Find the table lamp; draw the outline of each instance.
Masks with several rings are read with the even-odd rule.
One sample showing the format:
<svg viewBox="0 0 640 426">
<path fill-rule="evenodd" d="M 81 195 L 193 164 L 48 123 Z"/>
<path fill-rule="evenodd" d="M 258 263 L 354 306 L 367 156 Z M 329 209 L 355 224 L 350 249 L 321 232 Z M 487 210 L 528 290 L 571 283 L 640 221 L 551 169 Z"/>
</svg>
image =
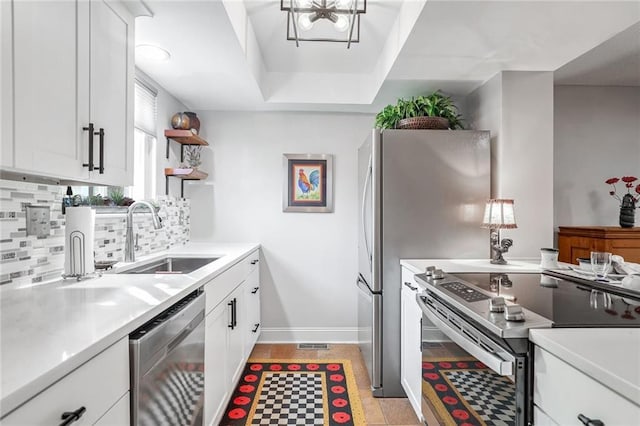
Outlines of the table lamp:
<svg viewBox="0 0 640 426">
<path fill-rule="evenodd" d="M 493 253 L 491 260 L 491 264 L 505 264 L 507 263 L 502 254 L 506 253 L 513 244 L 513 240 L 507 238 L 500 240 L 500 229 L 512 229 L 517 228 L 514 212 L 514 200 L 510 199 L 489 199 L 486 204 L 482 227 L 491 229 L 490 240 Z"/>
</svg>

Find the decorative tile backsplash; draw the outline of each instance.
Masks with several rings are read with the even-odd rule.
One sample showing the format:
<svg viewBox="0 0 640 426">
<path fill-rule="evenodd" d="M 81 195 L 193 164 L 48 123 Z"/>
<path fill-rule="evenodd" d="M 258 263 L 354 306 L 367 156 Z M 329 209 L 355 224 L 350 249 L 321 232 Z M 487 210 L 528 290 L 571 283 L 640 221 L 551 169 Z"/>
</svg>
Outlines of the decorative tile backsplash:
<svg viewBox="0 0 640 426">
<path fill-rule="evenodd" d="M 165 250 L 175 245 L 182 245 L 189 240 L 190 215 L 189 200 L 172 198 L 162 198 L 155 201 L 160 207 L 159 215 L 163 226 L 160 230 L 154 230 L 151 214 L 144 210 L 137 210 L 134 215 L 133 228 L 134 236 L 138 234 L 136 256 L 141 256 Z M 126 214 L 98 214 L 96 218 L 94 250 L 96 261 L 113 260 L 120 261 L 124 260 L 124 252 L 126 229 Z"/>
<path fill-rule="evenodd" d="M 64 231 L 65 218 L 61 209 L 61 201 L 66 189 L 62 186 L 36 184 L 17 181 L 0 180 L 0 285 L 11 283 L 16 285 L 40 282 L 60 277 L 64 268 Z M 150 214 L 141 209 L 134 214 L 134 234 L 139 234 L 136 255 L 141 256 L 164 250 L 176 245 L 181 245 L 189 241 L 190 217 L 190 209 L 189 200 L 166 197 L 162 197 L 156 201 L 160 208 L 159 215 L 162 219 L 163 229 L 154 230 Z M 96 260 L 123 261 L 126 229 L 126 213 L 96 214 L 94 250 Z M 51 215 L 51 231 L 47 237 L 26 236 L 26 205 L 50 206 Z"/>
</svg>

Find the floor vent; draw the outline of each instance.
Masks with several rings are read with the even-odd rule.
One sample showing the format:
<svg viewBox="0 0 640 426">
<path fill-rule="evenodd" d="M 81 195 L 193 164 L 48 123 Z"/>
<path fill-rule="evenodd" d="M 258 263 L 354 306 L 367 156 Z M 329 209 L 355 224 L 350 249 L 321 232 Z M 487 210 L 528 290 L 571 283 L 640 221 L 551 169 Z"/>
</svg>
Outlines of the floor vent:
<svg viewBox="0 0 640 426">
<path fill-rule="evenodd" d="M 326 343 L 301 343 L 297 345 L 297 349 L 306 350 L 304 349 L 315 350 L 328 350 L 330 346 Z"/>
</svg>

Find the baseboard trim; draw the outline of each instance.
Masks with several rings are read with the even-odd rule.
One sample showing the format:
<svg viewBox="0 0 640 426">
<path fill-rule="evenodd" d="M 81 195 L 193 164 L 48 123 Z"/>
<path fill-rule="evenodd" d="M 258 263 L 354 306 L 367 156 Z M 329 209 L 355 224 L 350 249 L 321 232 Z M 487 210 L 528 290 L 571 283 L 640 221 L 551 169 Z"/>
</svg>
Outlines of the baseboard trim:
<svg viewBox="0 0 640 426">
<path fill-rule="evenodd" d="M 350 328 L 346 327 L 328 328 L 282 328 L 275 327 L 271 328 L 263 328 L 257 343 L 353 343 L 358 343 L 358 330 L 356 327 Z"/>
</svg>

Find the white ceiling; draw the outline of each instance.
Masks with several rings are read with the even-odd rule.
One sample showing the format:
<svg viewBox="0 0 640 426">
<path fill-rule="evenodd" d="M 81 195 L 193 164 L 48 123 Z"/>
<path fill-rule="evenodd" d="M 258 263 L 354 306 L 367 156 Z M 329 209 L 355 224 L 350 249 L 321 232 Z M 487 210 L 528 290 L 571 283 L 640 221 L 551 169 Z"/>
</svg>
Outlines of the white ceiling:
<svg viewBox="0 0 640 426">
<path fill-rule="evenodd" d="M 556 84 L 583 85 L 630 86 L 640 86 L 640 22 L 603 43 L 592 50 L 577 58 L 557 70 L 554 75 Z"/>
<path fill-rule="evenodd" d="M 136 44 L 154 44 L 168 50 L 172 56 L 168 62 L 157 64 L 137 62 L 138 67 L 189 107 L 196 110 L 318 110 L 375 112 L 395 99 L 441 89 L 450 94 L 463 96 L 501 70 L 559 70 L 557 82 L 564 84 L 605 84 L 637 81 L 640 46 L 640 31 L 628 28 L 640 22 L 640 1 L 547 1 L 367 0 L 367 14 L 362 15 L 360 42 L 348 49 L 341 43 L 301 42 L 299 47 L 286 39 L 286 13 L 280 10 L 280 0 L 226 0 L 192 1 L 145 0 L 154 17 L 139 17 L 136 21 Z M 626 65 L 623 73 L 614 63 Z"/>
</svg>

